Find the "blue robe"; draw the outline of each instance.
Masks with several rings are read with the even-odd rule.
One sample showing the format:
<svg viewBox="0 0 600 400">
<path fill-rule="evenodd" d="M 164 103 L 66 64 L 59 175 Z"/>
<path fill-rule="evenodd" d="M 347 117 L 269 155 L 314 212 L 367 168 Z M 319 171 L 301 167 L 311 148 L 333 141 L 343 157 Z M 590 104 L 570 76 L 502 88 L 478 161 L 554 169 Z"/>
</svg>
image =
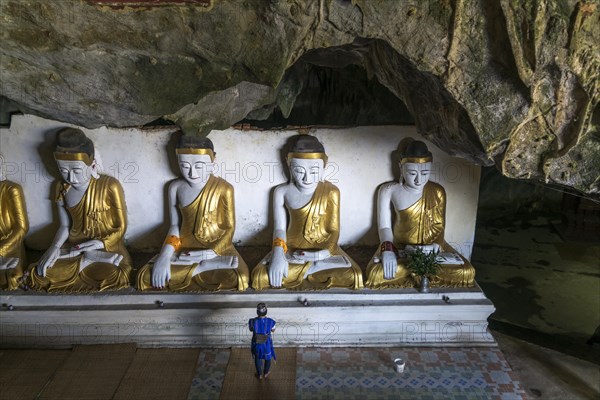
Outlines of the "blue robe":
<svg viewBox="0 0 600 400">
<path fill-rule="evenodd" d="M 254 356 L 259 359 L 270 360 L 271 358 L 276 359 L 273 343 L 271 335 L 271 330 L 274 329 L 276 323 L 273 319 L 266 317 L 249 319 L 249 328 L 253 333 L 251 347 L 251 351 Z M 256 343 L 256 334 L 267 334 L 269 339 L 264 343 Z"/>
</svg>

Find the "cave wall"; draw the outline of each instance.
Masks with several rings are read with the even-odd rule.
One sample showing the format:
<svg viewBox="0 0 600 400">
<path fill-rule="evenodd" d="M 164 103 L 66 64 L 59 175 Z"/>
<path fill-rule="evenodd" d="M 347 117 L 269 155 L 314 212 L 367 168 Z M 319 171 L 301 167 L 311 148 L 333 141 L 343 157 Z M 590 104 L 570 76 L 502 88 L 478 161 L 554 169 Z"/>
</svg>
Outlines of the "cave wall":
<svg viewBox="0 0 600 400">
<path fill-rule="evenodd" d="M 128 209 L 128 229 L 125 237 L 128 246 L 135 251 L 158 251 L 168 230 L 164 201 L 168 182 L 179 175 L 174 153 L 174 127 L 147 128 L 101 128 L 83 130 L 94 142 L 100 154 L 105 173 L 117 177 L 122 183 Z M 379 244 L 375 220 L 377 187 L 382 183 L 398 178 L 397 162 L 392 156 L 402 138 L 420 138 L 413 126 L 380 126 L 346 129 L 317 129 L 311 132 L 322 141 L 329 156 L 326 178 L 338 186 L 341 193 L 341 230 L 340 243 L 344 245 L 367 245 L 375 247 Z M 214 143 L 217 154 L 217 174 L 234 185 L 236 205 L 236 227 L 234 242 L 238 245 L 269 245 L 272 240 L 270 201 L 272 188 L 288 179 L 282 165 L 281 150 L 289 137 L 299 132 L 291 130 L 265 131 L 227 129 L 211 132 L 208 136 Z M 5 172 L 7 179 L 20 183 L 24 190 L 30 223 L 26 244 L 33 249 L 47 249 L 56 230 L 56 212 L 50 196 L 52 184 L 59 176 L 52 154 L 56 130 L 65 126 L 62 122 L 27 115 L 14 117 L 11 129 L 0 129 L 0 151 L 5 159 Z M 474 233 L 477 208 L 480 167 L 459 158 L 449 156 L 429 142 L 434 158 L 431 179 L 442 184 L 447 192 L 447 219 L 446 240 L 465 256 L 470 257 Z"/>
<path fill-rule="evenodd" d="M 317 65 L 338 64 L 359 66 L 401 100 L 414 116 L 417 131 L 450 154 L 484 165 L 495 165 L 508 177 L 541 181 L 571 187 L 590 196 L 600 197 L 600 85 L 600 8 L 595 0 L 431 0 L 427 1 L 349 0 L 212 0 L 201 6 L 189 4 L 148 6 L 141 0 L 137 7 L 110 6 L 96 1 L 5 0 L 0 2 L 2 29 L 0 45 L 0 93 L 23 111 L 91 128 L 140 126 L 162 117 L 181 125 L 186 133 L 205 135 L 215 129 L 225 129 L 250 115 L 260 120 L 277 108 L 287 117 L 302 86 L 302 69 L 296 74 L 289 73 L 300 59 Z"/>
</svg>

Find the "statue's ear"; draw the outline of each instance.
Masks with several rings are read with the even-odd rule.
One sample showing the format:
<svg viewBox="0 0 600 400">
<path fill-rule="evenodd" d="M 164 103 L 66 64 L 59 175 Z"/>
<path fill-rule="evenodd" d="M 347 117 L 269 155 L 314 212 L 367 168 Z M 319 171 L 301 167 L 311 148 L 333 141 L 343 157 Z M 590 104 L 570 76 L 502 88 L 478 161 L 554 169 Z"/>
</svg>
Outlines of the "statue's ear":
<svg viewBox="0 0 600 400">
<path fill-rule="evenodd" d="M 93 178 L 97 179 L 99 178 L 99 174 L 97 164 L 95 158 L 92 162 L 92 163 L 90 166 L 90 171 Z"/>
<path fill-rule="evenodd" d="M 401 183 L 402 182 L 404 181 L 403 172 L 403 166 L 401 162 L 398 162 L 398 166 L 400 175 L 399 179 Z"/>
</svg>

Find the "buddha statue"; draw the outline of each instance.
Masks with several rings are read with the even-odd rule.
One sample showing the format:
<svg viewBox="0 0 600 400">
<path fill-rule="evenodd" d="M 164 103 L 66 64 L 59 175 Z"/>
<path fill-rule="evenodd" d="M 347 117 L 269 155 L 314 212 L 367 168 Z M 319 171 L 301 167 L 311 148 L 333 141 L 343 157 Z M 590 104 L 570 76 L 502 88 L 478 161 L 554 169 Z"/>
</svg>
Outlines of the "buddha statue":
<svg viewBox="0 0 600 400">
<path fill-rule="evenodd" d="M 99 174 L 100 165 L 95 158 L 94 144 L 81 130 L 66 127 L 57 133 L 57 145 L 54 157 L 63 180 L 57 184 L 54 197 L 58 208 L 59 227 L 50 247 L 36 264 L 31 265 L 30 284 L 32 289 L 49 291 L 80 292 L 99 291 L 125 288 L 129 286 L 131 267 L 131 260 L 123 241 L 127 223 L 124 195 L 120 184 L 115 178 Z"/>
<path fill-rule="evenodd" d="M 213 143 L 210 139 L 182 135 L 177 147 L 176 152 L 182 177 L 173 181 L 168 187 L 168 205 L 170 221 L 170 227 L 160 253 L 139 271 L 137 281 L 137 289 L 142 290 L 196 291 L 243 290 L 248 288 L 249 274 L 248 267 L 235 248 L 232 243 L 235 227 L 234 189 L 227 181 L 213 175 L 215 158 Z"/>
<path fill-rule="evenodd" d="M 446 194 L 442 186 L 429 180 L 431 170 L 432 156 L 424 142 L 412 141 L 400 159 L 401 177 L 399 182 L 385 184 L 380 188 L 378 196 L 378 231 L 381 244 L 367 267 L 366 287 L 376 289 L 414 287 L 420 283 L 420 277 L 414 276 L 408 268 L 408 253 L 420 248 L 425 252 L 437 251 L 441 253 L 437 256 L 441 266 L 438 274 L 430 280 L 431 287 L 469 287 L 474 286 L 475 271 L 472 265 L 444 241 L 445 222 Z"/>
<path fill-rule="evenodd" d="M 29 227 L 27 218 L 25 201 L 22 189 L 19 184 L 6 180 L 4 173 L 4 159 L 0 153 L 0 290 L 13 290 L 18 288 L 24 271 L 25 257 L 24 239 Z"/>
<path fill-rule="evenodd" d="M 259 290 L 269 288 L 284 288 L 292 290 L 322 290 L 332 288 L 343 288 L 358 289 L 363 287 L 362 272 L 360 268 L 338 245 L 340 230 L 340 196 L 338 188 L 331 183 L 322 179 L 327 159 L 323 145 L 314 137 L 307 135 L 300 135 L 292 138 L 292 146 L 287 158 L 291 177 L 290 181 L 276 187 L 273 196 L 273 205 L 274 227 L 272 251 L 252 271 L 252 288 Z"/>
</svg>

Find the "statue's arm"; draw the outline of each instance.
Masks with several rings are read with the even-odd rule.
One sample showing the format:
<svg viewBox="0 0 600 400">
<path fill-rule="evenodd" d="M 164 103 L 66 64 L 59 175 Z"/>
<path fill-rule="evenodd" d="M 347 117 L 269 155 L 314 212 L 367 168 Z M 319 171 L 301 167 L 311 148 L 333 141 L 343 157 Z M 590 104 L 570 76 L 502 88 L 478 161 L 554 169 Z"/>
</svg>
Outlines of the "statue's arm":
<svg viewBox="0 0 600 400">
<path fill-rule="evenodd" d="M 380 242 L 393 242 L 392 219 L 391 210 L 392 202 L 393 184 L 389 184 L 381 187 L 378 194 L 377 212 L 378 218 L 378 230 Z M 397 255 L 392 251 L 381 251 L 381 259 L 384 275 L 384 279 L 393 279 L 397 271 Z"/>
<path fill-rule="evenodd" d="M 51 245 L 38 262 L 37 271 L 40 276 L 45 276 L 47 269 L 52 267 L 60 255 L 60 249 L 67 240 L 69 236 L 70 221 L 68 213 L 65 208 L 63 201 L 58 201 L 57 204 L 58 208 L 59 226 Z"/>
<path fill-rule="evenodd" d="M 392 203 L 392 198 L 393 186 L 389 185 L 383 185 L 378 192 L 377 213 L 378 232 L 381 243 L 387 241 L 393 242 L 392 219 L 391 209 Z"/>
<path fill-rule="evenodd" d="M 235 229 L 235 209 L 234 190 L 231 185 L 227 185 L 220 199 L 222 207 L 221 211 L 220 224 L 220 229 L 224 230 L 224 235 L 220 240 L 227 244 L 231 244 L 233 240 L 233 237 Z"/>
<path fill-rule="evenodd" d="M 57 202 L 58 210 L 59 223 L 59 227 L 54 237 L 51 247 L 59 248 L 60 249 L 67 240 L 69 236 L 70 223 L 70 218 L 63 202 Z"/>
<path fill-rule="evenodd" d="M 152 269 L 152 286 L 158 288 L 164 288 L 170 279 L 171 277 L 171 258 L 176 250 L 174 246 L 170 244 L 166 244 L 166 239 L 157 258 Z M 170 226 L 167 235 L 167 239 L 171 236 L 180 237 L 180 217 L 177 208 L 177 191 L 178 185 L 176 180 L 169 185 L 167 198 Z"/>
<path fill-rule="evenodd" d="M 330 194 L 330 199 L 329 204 L 330 210 L 329 221 L 327 229 L 330 235 L 328 241 L 328 248 L 330 251 L 334 250 L 337 246 L 339 240 L 340 232 L 340 190 L 335 186 Z"/>
<path fill-rule="evenodd" d="M 286 187 L 283 185 L 277 187 L 274 192 L 273 199 L 274 230 L 273 235 L 273 240 L 282 239 L 283 241 L 287 241 L 286 230 L 286 219 L 287 217 L 284 202 L 284 195 Z M 275 287 L 280 287 L 282 284 L 283 278 L 288 276 L 289 265 L 286 259 L 283 247 L 274 245 L 272 251 L 272 256 L 268 272 L 270 284 Z"/>
<path fill-rule="evenodd" d="M 436 243 L 440 245 L 442 244 L 444 239 L 445 223 L 446 199 L 446 194 L 444 189 L 441 186 L 436 194 L 437 199 L 436 204 L 431 214 L 432 218 L 429 225 L 429 230 L 425 232 L 428 235 L 423 239 L 427 243 Z"/>
<path fill-rule="evenodd" d="M 169 229 L 166 238 L 173 236 L 180 237 L 180 229 L 181 219 L 177 207 L 177 189 L 178 187 L 177 182 L 174 182 L 169 185 L 167 197 L 168 210 L 169 222 Z M 159 256 L 167 257 L 169 260 L 175 251 L 175 249 L 172 245 L 168 244 L 164 244 L 162 248 Z"/>
<path fill-rule="evenodd" d="M 287 226 L 287 216 L 284 201 L 285 186 L 280 186 L 275 189 L 273 197 L 273 209 L 274 223 L 273 240 L 280 238 L 287 241 L 286 231 Z"/>
<path fill-rule="evenodd" d="M 24 239 L 24 237 L 28 230 L 29 226 L 26 212 L 23 192 L 21 186 L 14 186 L 10 188 L 9 197 L 11 200 L 8 205 L 1 205 L 10 207 L 10 212 L 13 223 L 11 227 L 11 233 L 2 245 L 2 249 L 11 249 Z"/>
<path fill-rule="evenodd" d="M 125 234 L 127 225 L 127 211 L 123 189 L 118 181 L 113 180 L 108 188 L 107 198 L 106 201 L 109 207 L 111 215 L 111 229 L 104 233 L 103 237 L 95 238 L 102 241 L 104 248 L 99 250 L 113 249 L 117 247 L 119 241 L 122 240 Z"/>
</svg>

